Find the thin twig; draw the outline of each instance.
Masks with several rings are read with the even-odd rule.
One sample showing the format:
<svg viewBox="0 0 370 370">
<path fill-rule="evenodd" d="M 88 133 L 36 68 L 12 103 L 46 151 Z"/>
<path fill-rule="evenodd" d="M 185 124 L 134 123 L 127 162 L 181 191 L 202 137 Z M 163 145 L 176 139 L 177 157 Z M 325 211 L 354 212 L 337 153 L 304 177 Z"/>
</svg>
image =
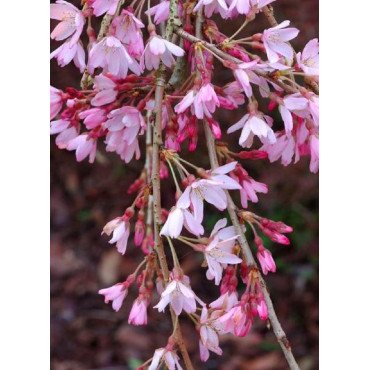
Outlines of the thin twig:
<svg viewBox="0 0 370 370">
<path fill-rule="evenodd" d="M 189 41 L 193 43 L 199 43 L 225 60 L 231 61 L 236 64 L 243 63 L 243 61 L 228 54 L 219 49 L 217 46 L 190 34 L 180 27 L 175 26 L 175 30 L 178 35 Z M 267 74 L 256 70 L 255 73 L 262 77 L 263 77 L 279 86 L 287 92 L 292 94 L 298 92 L 298 89 L 288 85 L 277 79 L 273 78 Z"/>
<path fill-rule="evenodd" d="M 159 233 L 162 222 L 161 217 L 161 187 L 159 174 L 160 156 L 160 148 L 163 142 L 162 139 L 162 108 L 165 86 L 165 70 L 162 62 L 157 72 L 155 95 L 155 105 L 154 110 L 156 115 L 153 133 L 152 169 L 153 201 L 154 229 L 154 239 L 155 249 L 158 255 L 160 265 L 165 281 L 169 282 L 169 272 L 165 253 L 164 251 L 163 242 Z M 194 369 L 192 365 L 191 360 L 186 348 L 182 335 L 180 323 L 175 326 L 176 316 L 171 308 L 171 314 L 173 325 L 176 329 L 175 337 L 181 353 L 184 360 L 186 369 L 190 370 Z M 174 20 L 177 16 L 177 0 L 170 0 L 170 14 L 166 29 L 166 39 L 169 40 L 172 36 L 173 32 Z"/>
</svg>

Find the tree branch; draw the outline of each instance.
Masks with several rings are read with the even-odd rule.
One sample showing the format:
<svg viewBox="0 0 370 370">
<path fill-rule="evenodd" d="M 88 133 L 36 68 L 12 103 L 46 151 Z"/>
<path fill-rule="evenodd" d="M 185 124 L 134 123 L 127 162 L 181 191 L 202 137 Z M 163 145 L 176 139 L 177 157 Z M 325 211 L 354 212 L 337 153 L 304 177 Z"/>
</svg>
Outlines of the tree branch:
<svg viewBox="0 0 370 370">
<path fill-rule="evenodd" d="M 206 48 L 210 50 L 220 57 L 224 59 L 232 62 L 236 64 L 243 63 L 243 61 L 228 54 L 219 49 L 217 46 L 190 34 L 180 27 L 175 26 L 175 30 L 178 35 L 189 41 L 193 43 L 200 43 Z M 298 92 L 298 89 L 288 85 L 281 81 L 272 77 L 265 73 L 257 71 L 253 71 L 258 75 L 265 78 L 270 81 L 274 83 L 282 88 L 287 92 L 292 94 Z"/>
<path fill-rule="evenodd" d="M 165 85 L 165 69 L 163 64 L 161 63 L 158 69 L 157 73 L 155 95 L 155 105 L 154 109 L 155 113 L 155 120 L 153 134 L 152 167 L 153 204 L 154 228 L 154 243 L 155 249 L 158 255 L 160 265 L 166 284 L 169 280 L 169 272 L 166 257 L 164 250 L 163 242 L 160 235 L 160 227 L 162 223 L 161 216 L 161 192 L 159 172 L 160 160 L 160 148 L 163 143 L 162 138 L 162 108 Z M 175 333 L 177 343 L 185 363 L 186 369 L 190 370 L 194 370 L 190 357 L 185 346 L 181 330 L 180 323 L 178 322 Z M 177 16 L 177 0 L 170 0 L 170 14 L 166 29 L 166 39 L 168 40 L 172 37 L 173 31 L 174 20 Z M 172 322 L 175 328 L 176 316 L 171 307 L 171 314 Z"/>
</svg>

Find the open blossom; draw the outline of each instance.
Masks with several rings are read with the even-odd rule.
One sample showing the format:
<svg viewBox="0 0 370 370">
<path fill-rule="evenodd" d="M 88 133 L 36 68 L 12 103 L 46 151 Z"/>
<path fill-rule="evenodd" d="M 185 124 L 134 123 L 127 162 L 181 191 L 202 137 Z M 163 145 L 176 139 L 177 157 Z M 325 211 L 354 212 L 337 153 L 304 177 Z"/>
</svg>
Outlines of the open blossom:
<svg viewBox="0 0 370 370">
<path fill-rule="evenodd" d="M 245 305 L 241 302 L 236 305 L 223 315 L 219 318 L 219 322 L 224 325 L 224 330 L 228 332 L 233 332 L 236 336 L 241 337 L 245 336 L 249 331 L 252 325 L 252 316 L 250 312 L 246 309 Z"/>
<path fill-rule="evenodd" d="M 143 299 L 140 297 L 135 300 L 129 315 L 128 323 L 136 326 L 145 325 L 147 324 L 147 307 L 149 303 L 146 299 Z"/>
<path fill-rule="evenodd" d="M 97 127 L 106 121 L 106 112 L 104 109 L 98 108 L 92 108 L 79 113 L 79 118 L 84 120 L 84 123 L 87 129 L 93 129 Z"/>
<path fill-rule="evenodd" d="M 225 1 L 226 0 L 199 0 L 193 11 L 196 12 L 200 7 L 204 6 L 204 13 L 207 17 L 211 17 L 213 13 L 220 13 L 220 14 L 223 18 L 227 18 L 228 16 L 228 7 Z"/>
<path fill-rule="evenodd" d="M 153 32 L 150 37 L 145 47 L 144 52 L 141 58 L 140 64 L 143 69 L 145 65 L 148 70 L 158 69 L 161 60 L 167 67 L 171 67 L 175 62 L 173 55 L 180 57 L 184 56 L 184 50 L 178 46 L 164 39 Z"/>
<path fill-rule="evenodd" d="M 50 18 L 62 21 L 56 26 L 51 34 L 51 38 L 58 41 L 66 39 L 72 35 L 71 42 L 73 44 L 77 43 L 78 39 L 79 39 L 83 29 L 85 20 L 83 16 L 82 12 L 73 5 L 65 1 L 57 0 L 55 4 L 50 4 Z"/>
<path fill-rule="evenodd" d="M 242 132 L 239 141 L 239 145 L 250 148 L 253 143 L 253 139 L 255 135 L 258 136 L 263 143 L 269 142 L 267 143 L 273 144 L 277 141 L 274 133 L 270 126 L 272 125 L 272 118 L 268 116 L 261 114 L 246 114 L 236 123 L 230 127 L 227 131 L 227 133 L 231 133 L 242 128 Z"/>
<path fill-rule="evenodd" d="M 194 313 L 196 310 L 196 301 L 200 302 L 202 305 L 204 304 L 195 294 L 190 287 L 190 279 L 184 275 L 182 279 L 178 277 L 173 279 L 167 286 L 165 290 L 162 292 L 160 301 L 158 303 L 154 308 L 157 308 L 159 312 L 163 312 L 168 304 L 170 304 L 176 315 L 180 315 L 181 311 L 183 310 L 188 313 Z"/>
<path fill-rule="evenodd" d="M 89 55 L 88 70 L 91 75 L 96 67 L 103 67 L 103 73 L 109 73 L 120 78 L 125 78 L 129 69 L 133 72 L 138 75 L 142 72 L 137 62 L 133 60 L 120 40 L 113 36 L 106 36 L 101 41 L 94 45 L 90 51 Z"/>
<path fill-rule="evenodd" d="M 91 105 L 98 107 L 112 102 L 116 99 L 118 92 L 116 89 L 116 84 L 111 79 L 101 74 L 94 78 L 94 89 L 99 91 L 91 101 Z"/>
<path fill-rule="evenodd" d="M 218 221 L 214 227 L 211 236 L 211 242 L 206 247 L 204 251 L 205 258 L 208 266 L 207 277 L 210 280 L 215 279 L 215 284 L 218 286 L 222 278 L 222 272 L 224 267 L 228 264 L 237 264 L 243 261 L 232 252 L 235 244 L 235 240 L 239 236 L 235 234 L 235 230 L 233 226 L 225 228 L 227 221 L 225 218 Z"/>
<path fill-rule="evenodd" d="M 296 154 L 295 164 L 299 159 L 299 153 L 294 136 L 290 135 L 289 136 L 284 133 L 277 133 L 277 140 L 275 144 L 266 143 L 259 149 L 267 152 L 270 162 L 274 162 L 281 158 L 282 165 L 286 166 L 292 162 L 293 155 Z"/>
<path fill-rule="evenodd" d="M 227 205 L 227 199 L 224 190 L 241 189 L 240 185 L 234 180 L 225 174 L 235 169 L 237 162 L 232 162 L 208 172 L 208 177 L 206 178 L 197 180 L 187 187 L 179 199 L 177 205 L 181 204 L 181 208 L 187 208 L 191 205 L 193 206 L 195 219 L 199 222 L 202 222 L 203 218 L 203 207 L 204 209 L 203 200 L 205 200 L 220 210 L 226 209 Z"/>
<path fill-rule="evenodd" d="M 268 191 L 268 187 L 264 183 L 258 182 L 249 176 L 247 171 L 241 166 L 237 164 L 236 170 L 232 172 L 230 176 L 237 181 L 241 186 L 240 193 L 241 203 L 243 208 L 248 208 L 248 200 L 254 203 L 258 203 L 258 197 L 256 193 L 262 193 L 266 194 Z"/>
<path fill-rule="evenodd" d="M 87 134 L 81 134 L 73 139 L 69 141 L 69 142 L 66 148 L 68 150 L 76 150 L 76 158 L 78 162 L 82 161 L 87 157 L 89 157 L 89 163 L 94 163 L 97 147 L 97 140 L 91 137 Z"/>
<path fill-rule="evenodd" d="M 98 294 L 104 295 L 105 299 L 105 303 L 110 303 L 108 302 L 112 301 L 112 308 L 117 312 L 121 307 L 123 302 L 126 297 L 128 292 L 123 283 L 120 283 L 116 284 L 111 287 L 99 290 Z"/>
<path fill-rule="evenodd" d="M 219 339 L 218 335 L 217 330 L 213 324 L 213 320 L 209 319 L 208 315 L 208 311 L 206 307 L 203 307 L 200 319 L 200 328 L 199 332 L 200 336 L 199 344 L 200 352 L 200 357 L 203 362 L 207 361 L 209 357 L 209 350 L 219 355 L 222 355 L 222 350 L 219 346 Z"/>
<path fill-rule="evenodd" d="M 220 103 L 212 85 L 213 84 L 207 83 L 200 88 L 199 91 L 191 90 L 187 93 L 185 97 L 175 106 L 175 112 L 182 113 L 191 106 L 192 113 L 199 119 L 203 119 L 204 116 L 212 118 L 212 115 L 215 111 L 216 107 L 220 106 Z"/>
<path fill-rule="evenodd" d="M 75 66 L 79 69 L 81 73 L 85 70 L 86 65 L 85 60 L 85 52 L 83 47 L 80 41 L 74 42 L 70 39 L 69 39 L 56 49 L 50 54 L 50 59 L 55 57 L 60 67 L 63 67 L 69 64 L 73 60 Z"/>
<path fill-rule="evenodd" d="M 318 39 L 313 39 L 308 42 L 304 48 L 302 52 L 297 53 L 296 57 L 297 61 L 297 65 L 301 68 L 306 75 L 313 76 L 319 76 L 319 44 Z"/>
<path fill-rule="evenodd" d="M 236 80 L 239 83 L 243 89 L 247 97 L 251 97 L 252 95 L 252 89 L 250 83 L 250 76 L 249 78 L 250 71 L 256 68 L 261 68 L 261 65 L 258 65 L 259 60 L 253 60 L 255 61 L 237 64 L 233 69 L 233 73 Z"/>
<path fill-rule="evenodd" d="M 58 114 L 61 109 L 63 105 L 63 93 L 62 91 L 51 86 L 50 87 L 50 119 L 53 119 Z"/>
<path fill-rule="evenodd" d="M 168 19 L 169 15 L 170 1 L 168 0 L 164 0 L 157 5 L 150 8 L 149 10 L 149 14 L 154 17 L 154 23 L 157 25 Z M 144 13 L 148 14 L 148 10 Z"/>
<path fill-rule="evenodd" d="M 141 55 L 144 49 L 143 39 L 141 29 L 145 26 L 139 19 L 135 17 L 133 13 L 128 10 L 123 9 L 118 17 L 115 17 L 112 22 L 112 26 L 114 30 L 115 37 L 119 39 L 127 48 L 129 54 L 133 57 L 137 57 Z"/>
<path fill-rule="evenodd" d="M 203 227 L 199 221 L 195 219 L 194 215 L 190 211 L 185 208 L 189 207 L 182 208 L 182 203 L 180 202 L 171 210 L 165 223 L 161 230 L 160 235 L 166 235 L 172 238 L 177 238 L 180 234 L 184 226 L 188 231 L 197 236 L 202 235 L 204 231 Z"/>
<path fill-rule="evenodd" d="M 169 0 L 165 0 L 163 1 L 162 1 L 157 5 L 150 8 L 149 13 L 152 16 L 154 16 L 154 23 L 157 25 L 167 20 L 169 16 L 170 2 Z M 181 19 L 182 17 L 182 5 L 180 1 L 178 4 L 178 18 Z M 145 14 L 148 14 L 148 11 L 146 11 Z"/>
<path fill-rule="evenodd" d="M 218 96 L 219 101 L 220 103 L 220 107 L 227 109 L 235 109 L 240 105 L 244 104 L 245 100 L 245 98 L 242 92 L 240 85 L 237 81 L 233 81 L 233 82 L 227 84 L 223 89 L 223 94 L 226 96 Z"/>
<path fill-rule="evenodd" d="M 71 124 L 71 122 L 67 120 L 63 120 L 61 119 L 59 120 L 51 121 L 50 134 L 59 134 L 56 138 L 56 145 L 57 145 L 59 149 L 64 149 L 68 146 L 69 142 L 78 136 L 78 130 L 76 126 Z"/>
<path fill-rule="evenodd" d="M 105 225 L 102 232 L 109 236 L 113 233 L 112 239 L 108 241 L 111 245 L 116 243 L 116 247 L 119 252 L 124 255 L 126 251 L 128 238 L 130 233 L 130 224 L 125 216 L 122 217 L 118 217 L 112 220 Z"/>
<path fill-rule="evenodd" d="M 227 292 L 221 295 L 221 296 L 211 303 L 208 305 L 212 308 L 215 309 L 228 311 L 234 306 L 238 303 L 238 296 L 236 292 L 235 291 L 231 292 L 231 294 L 228 290 Z"/>
<path fill-rule="evenodd" d="M 140 112 L 135 107 L 127 106 L 123 107 L 112 111 L 108 115 L 108 119 L 104 127 L 108 129 L 106 140 L 107 148 L 105 149 L 109 152 L 115 151 L 122 158 L 127 164 L 135 154 L 137 159 L 140 158 L 140 151 L 138 143 L 138 135 L 142 133 L 145 127 L 145 122 Z"/>
<path fill-rule="evenodd" d="M 308 101 L 298 93 L 287 96 L 283 98 L 283 103 L 279 105 L 279 110 L 283 119 L 286 133 L 289 133 L 293 128 L 293 119 L 292 112 L 295 112 L 303 110 L 307 107 Z"/>
<path fill-rule="evenodd" d="M 93 12 L 95 16 L 100 16 L 105 13 L 107 13 L 110 15 L 114 15 L 117 8 L 117 7 L 119 0 L 88 0 L 88 4 L 93 8 Z"/>
<path fill-rule="evenodd" d="M 286 58 L 291 61 L 293 58 L 294 53 L 292 47 L 286 42 L 294 38 L 299 34 L 299 30 L 295 28 L 284 28 L 290 25 L 290 21 L 284 21 L 277 26 L 268 29 L 263 32 L 262 40 L 264 44 L 269 61 L 272 63 L 278 62 L 280 58 L 280 55 Z"/>
<path fill-rule="evenodd" d="M 166 348 L 160 348 L 155 351 L 151 364 L 148 369 L 149 370 L 155 370 L 159 369 L 162 358 L 166 365 L 169 370 L 183 370 L 179 362 L 179 358 L 174 351 L 171 350 Z"/>
</svg>

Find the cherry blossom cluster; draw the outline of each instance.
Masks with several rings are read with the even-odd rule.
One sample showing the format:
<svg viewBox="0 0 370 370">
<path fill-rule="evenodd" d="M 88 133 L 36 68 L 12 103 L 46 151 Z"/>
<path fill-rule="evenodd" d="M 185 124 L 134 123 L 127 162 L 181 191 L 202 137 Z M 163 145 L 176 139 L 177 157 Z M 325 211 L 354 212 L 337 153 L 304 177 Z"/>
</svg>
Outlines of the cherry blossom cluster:
<svg viewBox="0 0 370 370">
<path fill-rule="evenodd" d="M 187 317 L 194 325 L 198 334 L 200 359 L 207 362 L 211 352 L 220 355 L 219 336 L 229 333 L 243 337 L 250 331 L 255 319 L 268 320 L 269 312 L 258 266 L 246 259 L 235 224 L 228 224 L 226 213 L 230 204 L 229 196 L 238 199 L 237 216 L 243 231 L 252 230 L 256 256 L 264 275 L 277 270 L 272 254 L 264 245 L 264 238 L 283 245 L 290 244 L 287 234 L 293 231 L 290 226 L 258 215 L 250 210 L 250 203 L 258 202 L 258 197 L 268 192 L 268 186 L 252 178 L 244 167 L 252 160 L 281 161 L 284 167 L 305 157 L 310 157 L 309 171 L 316 173 L 319 167 L 319 46 L 317 38 L 312 40 L 297 54 L 290 43 L 300 32 L 286 20 L 254 34 L 248 34 L 248 24 L 271 11 L 270 4 L 275 0 L 163 0 L 156 4 L 148 0 L 82 0 L 80 7 L 66 1 L 58 0 L 51 6 L 51 18 L 57 21 L 50 38 L 62 42 L 51 54 L 61 68 L 73 62 L 81 73 L 81 89 L 50 87 L 51 134 L 55 134 L 57 148 L 75 151 L 77 162 L 86 159 L 93 164 L 98 151 L 116 152 L 125 163 L 145 157 L 145 162 L 141 174 L 127 189 L 128 196 L 135 195 L 133 202 L 120 216 L 108 222 L 103 230 L 120 254 L 125 255 L 131 237 L 136 246 L 141 248 L 143 259 L 136 269 L 122 282 L 99 291 L 117 312 L 135 285 L 138 293 L 128 318 L 129 325 L 147 325 L 148 309 L 153 308 L 161 312 L 171 311 L 176 319 L 166 345 L 156 350 L 152 358 L 141 366 L 154 370 L 166 364 L 169 369 L 181 369 L 179 351 L 184 358 L 184 351 L 179 339 L 179 315 Z M 203 256 L 206 278 L 220 288 L 220 295 L 214 302 L 204 302 L 191 285 L 191 277 L 185 275 L 177 255 L 180 243 Z M 202 124 L 208 127 L 213 136 L 218 165 L 206 170 L 187 160 L 183 152 L 203 153 L 204 147 L 197 145 L 202 138 Z M 154 194 L 156 176 L 162 181 L 171 181 L 175 190 L 172 209 L 163 209 Z M 224 35 L 213 18 L 214 13 L 225 19 L 243 19 L 242 26 L 232 35 Z M 204 226 L 205 202 L 223 214 L 209 233 Z M 230 124 L 218 121 L 216 113 L 221 110 L 244 110 L 244 116 Z M 214 75 L 219 67 L 230 71 L 230 81 L 225 85 L 219 86 Z M 162 141 L 158 158 L 153 156 L 153 146 L 156 142 L 155 121 L 158 115 Z M 163 268 L 163 257 L 170 257 L 171 271 Z M 240 135 L 235 143 L 229 144 L 232 133 L 239 131 Z M 159 172 L 155 173 L 154 162 L 159 160 Z M 159 221 L 155 216 L 156 206 L 160 209 Z M 248 35 L 238 38 L 242 31 Z"/>
</svg>

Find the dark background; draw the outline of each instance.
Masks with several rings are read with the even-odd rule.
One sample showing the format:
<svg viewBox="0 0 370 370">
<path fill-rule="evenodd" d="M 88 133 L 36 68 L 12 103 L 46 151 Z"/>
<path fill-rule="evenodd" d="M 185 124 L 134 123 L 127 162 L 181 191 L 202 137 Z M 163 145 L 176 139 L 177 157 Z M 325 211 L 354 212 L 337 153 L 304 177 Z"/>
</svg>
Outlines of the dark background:
<svg viewBox="0 0 370 370">
<path fill-rule="evenodd" d="M 115 313 L 96 291 L 121 281 L 134 270 L 142 254 L 130 238 L 127 254 L 123 258 L 100 232 L 106 222 L 119 215 L 134 199 L 126 193 L 127 188 L 138 176 L 143 165 L 142 161 L 133 161 L 127 165 L 120 161 L 117 155 L 106 153 L 101 146 L 95 164 L 77 163 L 73 153 L 57 149 L 52 138 L 51 145 L 51 368 L 58 370 L 97 369 L 114 370 L 133 369 L 152 356 L 154 350 L 165 345 L 171 329 L 170 317 L 148 308 L 148 326 L 136 327 L 127 324 L 128 313 L 137 294 L 136 288 L 132 288 L 119 313 Z M 298 164 L 284 167 L 279 163 L 270 164 L 267 160 L 241 162 L 253 178 L 269 185 L 269 194 L 261 195 L 259 204 L 251 204 L 249 210 L 277 221 L 281 220 L 294 227 L 290 246 L 283 246 L 266 242 L 276 260 L 278 271 L 266 277 L 277 314 L 285 330 L 302 370 L 318 369 L 318 176 L 309 173 L 309 160 L 305 157 Z M 249 334 L 242 339 L 227 335 L 221 337 L 221 344 L 224 354 L 220 357 L 212 354 L 207 364 L 200 364 L 198 354 L 198 339 L 192 323 L 182 316 L 181 321 L 185 340 L 196 369 L 222 369 L 273 370 L 286 369 L 287 365 L 272 332 L 265 327 L 265 323 L 257 320 Z M 288 19 L 302 31 L 292 44 L 300 51 L 308 40 L 318 36 L 318 0 L 278 0 L 275 4 L 275 15 L 279 22 Z M 181 248 L 179 254 L 186 274 L 190 275 L 193 288 L 203 301 L 210 302 L 218 296 L 218 290 L 214 284 L 206 280 L 199 256 Z M 53 60 L 51 66 L 51 84 L 56 87 L 78 86 L 80 75 L 73 65 L 60 69 Z M 244 114 L 243 108 L 232 112 L 221 110 L 216 115 L 224 132 Z M 198 152 L 187 155 L 190 160 L 205 168 L 210 168 L 204 148 L 203 136 L 201 131 Z M 163 207 L 173 206 L 174 187 L 170 179 L 163 182 Z M 214 83 L 221 85 L 232 80 L 229 72 L 219 68 L 215 73 Z M 247 29 L 245 35 L 260 31 L 266 26 L 262 14 Z M 209 231 L 221 214 L 208 207 L 205 227 Z M 223 22 L 219 29 L 230 35 L 241 24 L 239 20 Z M 223 136 L 236 150 L 238 133 L 233 136 Z M 152 306 L 158 302 L 158 296 L 154 293 Z M 52 43 L 53 51 L 57 43 Z M 278 114 L 272 116 L 279 120 Z"/>
</svg>

